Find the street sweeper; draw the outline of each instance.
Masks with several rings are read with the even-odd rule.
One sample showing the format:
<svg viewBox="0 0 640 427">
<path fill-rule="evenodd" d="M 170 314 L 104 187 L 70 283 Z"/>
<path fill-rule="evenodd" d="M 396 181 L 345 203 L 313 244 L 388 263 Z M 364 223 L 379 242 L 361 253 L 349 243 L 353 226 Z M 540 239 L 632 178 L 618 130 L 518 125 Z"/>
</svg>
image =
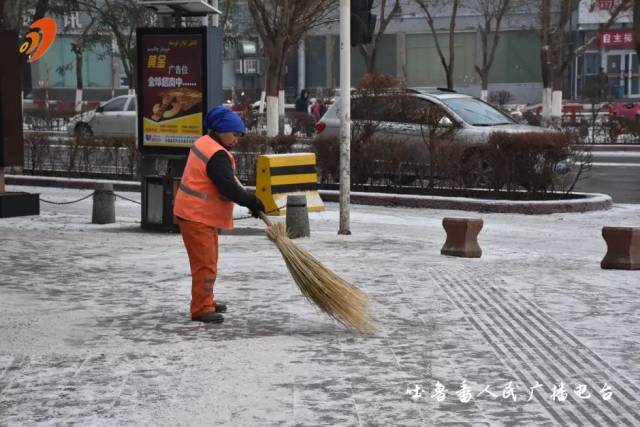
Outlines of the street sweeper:
<svg viewBox="0 0 640 427">
<path fill-rule="evenodd" d="M 248 207 L 254 217 L 258 218 L 265 210 L 262 202 L 253 194 L 245 190 L 240 184 L 235 175 L 236 165 L 231 149 L 245 133 L 245 125 L 237 114 L 221 106 L 210 109 L 204 121 L 207 133 L 198 139 L 191 148 L 174 203 L 174 214 L 178 219 L 179 226 L 188 255 L 192 277 L 191 320 L 209 323 L 221 323 L 224 319 L 222 313 L 227 310 L 226 304 L 216 300 L 214 290 L 217 273 L 218 250 L 218 229 L 233 229 L 233 203 Z"/>
</svg>

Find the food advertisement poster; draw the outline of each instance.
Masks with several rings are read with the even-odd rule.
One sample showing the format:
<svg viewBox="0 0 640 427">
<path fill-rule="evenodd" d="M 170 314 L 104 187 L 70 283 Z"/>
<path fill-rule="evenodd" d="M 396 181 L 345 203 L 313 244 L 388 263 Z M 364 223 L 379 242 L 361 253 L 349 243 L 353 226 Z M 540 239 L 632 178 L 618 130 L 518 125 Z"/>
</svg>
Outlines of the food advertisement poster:
<svg viewBox="0 0 640 427">
<path fill-rule="evenodd" d="M 142 146 L 147 147 L 188 147 L 203 134 L 203 96 L 205 91 L 204 82 L 204 42 L 202 34 L 144 34 L 141 40 L 140 68 L 142 75 L 140 80 L 142 101 L 139 105 L 142 129 Z"/>
</svg>

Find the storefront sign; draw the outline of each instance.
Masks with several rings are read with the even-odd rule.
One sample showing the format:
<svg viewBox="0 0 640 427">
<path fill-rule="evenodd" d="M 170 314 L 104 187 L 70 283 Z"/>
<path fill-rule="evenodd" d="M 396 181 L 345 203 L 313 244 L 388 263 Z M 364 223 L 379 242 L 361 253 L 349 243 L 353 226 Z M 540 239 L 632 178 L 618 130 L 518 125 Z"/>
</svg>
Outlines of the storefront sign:
<svg viewBox="0 0 640 427">
<path fill-rule="evenodd" d="M 599 33 L 599 43 L 601 47 L 610 48 L 625 48 L 634 46 L 634 37 L 633 30 L 629 29 L 623 30 L 610 30 Z"/>
<path fill-rule="evenodd" d="M 206 92 L 205 73 L 206 44 L 204 33 L 175 31 L 174 33 L 156 34 L 145 33 L 140 35 L 138 47 L 139 51 L 139 82 L 138 93 L 141 98 L 138 105 L 139 123 L 142 127 L 141 137 L 142 147 L 190 147 L 195 140 L 203 134 L 203 112 L 204 108 L 203 97 Z"/>
</svg>

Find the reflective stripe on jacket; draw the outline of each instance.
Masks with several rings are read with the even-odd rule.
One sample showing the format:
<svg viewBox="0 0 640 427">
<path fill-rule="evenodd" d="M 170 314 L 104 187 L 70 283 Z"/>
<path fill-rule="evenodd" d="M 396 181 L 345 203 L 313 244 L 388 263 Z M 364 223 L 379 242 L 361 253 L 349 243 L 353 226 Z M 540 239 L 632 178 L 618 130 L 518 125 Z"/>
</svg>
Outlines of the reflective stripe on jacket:
<svg viewBox="0 0 640 427">
<path fill-rule="evenodd" d="M 233 169 L 235 171 L 235 161 L 233 155 L 221 145 L 208 135 L 204 135 L 197 140 L 191 148 L 174 203 L 174 215 L 183 219 L 202 223 L 213 227 L 225 229 L 233 229 L 233 209 L 234 203 L 223 196 L 207 174 L 207 163 L 215 153 L 221 150 L 225 152 L 229 158 Z"/>
</svg>

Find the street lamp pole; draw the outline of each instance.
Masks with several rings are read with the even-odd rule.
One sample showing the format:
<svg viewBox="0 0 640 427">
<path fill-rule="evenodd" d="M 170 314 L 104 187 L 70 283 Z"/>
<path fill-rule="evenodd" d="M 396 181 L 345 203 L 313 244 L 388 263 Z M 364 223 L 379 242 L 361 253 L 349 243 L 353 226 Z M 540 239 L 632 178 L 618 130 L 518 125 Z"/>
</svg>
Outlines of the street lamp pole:
<svg viewBox="0 0 640 427">
<path fill-rule="evenodd" d="M 351 234 L 350 229 L 350 152 L 351 122 L 350 113 L 351 109 L 350 105 L 351 87 L 351 66 L 350 55 L 351 51 L 350 28 L 351 11 L 350 4 L 350 0 L 340 0 L 340 115 L 340 212 L 339 229 L 338 234 Z"/>
</svg>

